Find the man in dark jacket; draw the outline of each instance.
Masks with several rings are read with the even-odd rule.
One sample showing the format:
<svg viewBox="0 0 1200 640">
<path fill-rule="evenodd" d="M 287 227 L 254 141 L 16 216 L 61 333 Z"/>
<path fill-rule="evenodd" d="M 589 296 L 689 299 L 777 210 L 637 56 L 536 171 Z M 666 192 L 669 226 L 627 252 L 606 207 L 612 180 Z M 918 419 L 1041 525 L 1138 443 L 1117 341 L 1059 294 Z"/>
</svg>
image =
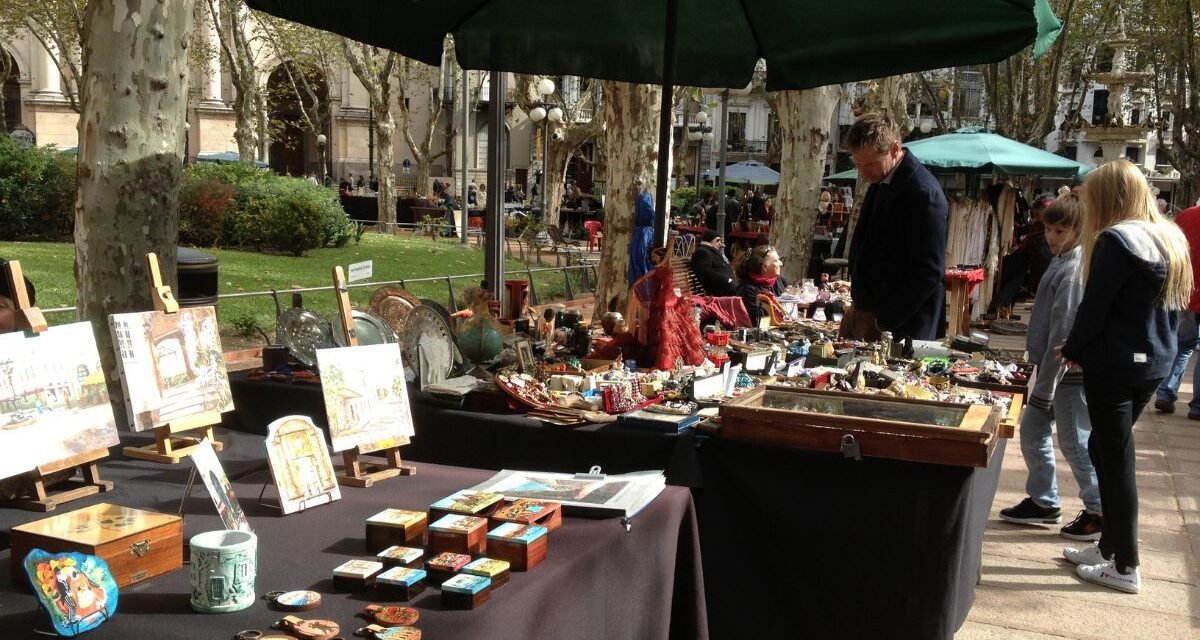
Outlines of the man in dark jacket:
<svg viewBox="0 0 1200 640">
<path fill-rule="evenodd" d="M 710 228 L 702 235 L 702 242 L 698 244 L 691 258 L 690 263 L 693 272 L 697 277 L 706 294 L 713 296 L 733 296 L 737 284 L 730 261 L 724 253 L 722 237 Z"/>
<path fill-rule="evenodd" d="M 847 143 L 861 176 L 870 182 L 850 249 L 849 261 L 856 328 L 872 324 L 877 331 L 891 331 L 895 338 L 935 339 L 945 334 L 945 262 L 948 204 L 938 181 L 911 153 L 902 147 L 897 125 L 886 115 L 870 113 L 860 117 L 848 132 Z"/>
</svg>

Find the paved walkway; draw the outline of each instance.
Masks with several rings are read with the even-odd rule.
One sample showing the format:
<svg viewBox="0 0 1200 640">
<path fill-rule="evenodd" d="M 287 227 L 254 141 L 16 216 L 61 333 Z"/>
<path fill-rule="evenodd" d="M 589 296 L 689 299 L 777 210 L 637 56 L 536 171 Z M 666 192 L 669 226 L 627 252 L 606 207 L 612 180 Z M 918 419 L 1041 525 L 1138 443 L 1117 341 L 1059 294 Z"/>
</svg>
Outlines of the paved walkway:
<svg viewBox="0 0 1200 640">
<path fill-rule="evenodd" d="M 1025 469 L 1016 438 L 1007 447 L 1001 478 L 983 548 L 983 575 L 974 606 L 955 640 L 1134 639 L 1200 639 L 1200 426 L 1200 422 L 1186 419 L 1186 404 L 1193 392 L 1190 384 L 1183 384 L 1176 414 L 1163 415 L 1148 407 L 1135 427 L 1140 507 L 1140 548 L 1143 589 L 1140 595 L 1128 595 L 1086 583 L 1074 576 L 1073 566 L 1061 557 L 1061 548 L 1075 543 L 1059 537 L 1057 527 L 1024 527 L 999 521 L 998 509 L 1017 504 L 1024 496 Z M 1076 486 L 1066 462 L 1058 455 L 1058 481 L 1063 499 L 1064 523 L 1081 509 Z"/>
</svg>

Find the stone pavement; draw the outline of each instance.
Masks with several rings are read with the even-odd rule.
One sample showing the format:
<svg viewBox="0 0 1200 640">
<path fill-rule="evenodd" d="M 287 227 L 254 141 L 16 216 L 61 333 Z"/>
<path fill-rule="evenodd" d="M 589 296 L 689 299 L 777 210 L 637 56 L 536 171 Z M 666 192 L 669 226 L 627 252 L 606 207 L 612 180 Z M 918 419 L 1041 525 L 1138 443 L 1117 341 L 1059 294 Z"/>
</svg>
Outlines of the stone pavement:
<svg viewBox="0 0 1200 640">
<path fill-rule="evenodd" d="M 1017 504 L 1024 496 L 1025 469 L 1017 438 L 1006 449 L 1000 482 L 984 541 L 982 577 L 968 620 L 956 635 L 956 640 L 1132 639 L 1200 639 L 1200 426 L 1200 422 L 1186 419 L 1187 403 L 1193 392 L 1188 374 L 1174 415 L 1159 414 L 1149 406 L 1135 427 L 1140 508 L 1139 533 L 1143 589 L 1140 595 L 1129 595 L 1087 583 L 1076 577 L 1072 565 L 1060 556 L 1062 547 L 1081 544 L 1059 537 L 1058 526 L 1034 527 L 1007 524 L 998 518 L 998 509 Z M 1058 455 L 1058 481 L 1063 501 L 1064 525 L 1082 508 L 1069 466 Z"/>
</svg>

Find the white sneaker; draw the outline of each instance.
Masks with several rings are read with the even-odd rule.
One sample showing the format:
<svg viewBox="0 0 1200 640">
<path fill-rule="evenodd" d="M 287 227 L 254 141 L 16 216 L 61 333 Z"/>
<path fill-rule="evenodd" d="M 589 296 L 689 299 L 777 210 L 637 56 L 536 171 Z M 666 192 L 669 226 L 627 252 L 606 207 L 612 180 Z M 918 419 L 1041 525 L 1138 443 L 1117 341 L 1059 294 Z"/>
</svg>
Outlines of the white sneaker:
<svg viewBox="0 0 1200 640">
<path fill-rule="evenodd" d="M 1141 584 L 1140 571 L 1135 567 L 1128 573 L 1120 573 L 1111 561 L 1096 565 L 1080 565 L 1076 567 L 1077 574 L 1085 580 L 1120 591 L 1133 594 L 1140 593 Z"/>
<path fill-rule="evenodd" d="M 1063 555 L 1069 561 L 1077 565 L 1096 565 L 1108 562 L 1108 558 L 1104 558 L 1097 544 L 1079 549 L 1070 547 L 1064 548 Z"/>
</svg>

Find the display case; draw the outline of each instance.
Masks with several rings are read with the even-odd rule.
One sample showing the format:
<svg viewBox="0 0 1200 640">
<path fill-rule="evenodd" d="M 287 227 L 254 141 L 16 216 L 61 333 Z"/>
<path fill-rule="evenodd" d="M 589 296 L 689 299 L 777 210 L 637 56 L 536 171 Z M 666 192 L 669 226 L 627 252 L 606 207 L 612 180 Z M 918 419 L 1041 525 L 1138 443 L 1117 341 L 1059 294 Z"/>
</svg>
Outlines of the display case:
<svg viewBox="0 0 1200 640">
<path fill-rule="evenodd" d="M 995 446 L 996 432 L 1000 417 L 996 408 L 982 405 L 967 405 L 767 385 L 754 389 L 721 407 L 722 437 L 811 450 L 840 452 L 848 457 L 869 457 L 951 465 L 986 467 Z"/>
</svg>

